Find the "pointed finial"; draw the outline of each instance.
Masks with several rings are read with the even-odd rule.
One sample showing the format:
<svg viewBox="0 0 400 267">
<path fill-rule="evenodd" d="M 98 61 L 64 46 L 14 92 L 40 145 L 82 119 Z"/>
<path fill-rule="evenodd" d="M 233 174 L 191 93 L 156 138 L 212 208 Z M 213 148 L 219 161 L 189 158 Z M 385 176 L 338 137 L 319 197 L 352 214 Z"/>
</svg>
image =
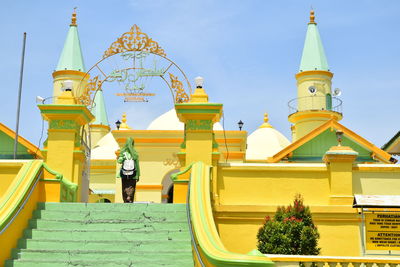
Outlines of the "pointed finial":
<svg viewBox="0 0 400 267">
<path fill-rule="evenodd" d="M 269 121 L 268 114 L 269 113 L 265 113 L 264 116 L 264 122 L 267 123 Z"/>
<path fill-rule="evenodd" d="M 274 128 L 269 124 L 268 120 L 269 122 L 269 118 L 268 113 L 265 113 L 264 116 L 264 123 L 258 128 Z"/>
<path fill-rule="evenodd" d="M 76 11 L 77 7 L 75 7 L 73 12 L 72 15 L 71 22 L 70 26 L 77 26 L 76 21 Z"/>
<path fill-rule="evenodd" d="M 128 125 L 127 125 L 126 121 L 127 123 L 127 118 L 126 118 L 127 116 L 125 112 L 124 112 L 122 116 L 122 124 L 121 122 L 120 127 L 119 129 L 121 130 L 125 129 L 125 130 L 130 129 L 132 128 Z"/>
<path fill-rule="evenodd" d="M 315 17 L 313 8 L 311 6 L 310 15 L 310 22 L 307 24 L 317 24 L 315 21 Z"/>
</svg>

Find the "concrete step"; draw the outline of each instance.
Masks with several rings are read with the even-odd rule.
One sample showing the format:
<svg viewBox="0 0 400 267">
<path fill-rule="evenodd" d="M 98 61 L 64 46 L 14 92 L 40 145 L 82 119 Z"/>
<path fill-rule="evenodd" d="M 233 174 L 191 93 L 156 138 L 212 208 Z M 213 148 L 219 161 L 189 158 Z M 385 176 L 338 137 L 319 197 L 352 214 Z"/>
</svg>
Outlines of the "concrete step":
<svg viewBox="0 0 400 267">
<path fill-rule="evenodd" d="M 60 210 L 36 210 L 33 214 L 33 218 L 40 219 L 70 219 L 74 220 L 79 219 L 84 219 L 86 220 L 91 219 L 95 220 L 102 219 L 140 220 L 149 221 L 161 221 L 182 220 L 186 220 L 186 211 L 139 211 L 141 210 L 127 212 L 125 211 L 110 211 L 104 212 L 89 210 L 82 210 L 76 211 L 66 210 L 68 211 Z"/>
<path fill-rule="evenodd" d="M 163 241 L 174 240 L 190 240 L 190 236 L 188 230 L 166 230 L 154 231 L 150 228 L 149 231 L 118 231 L 96 230 L 61 230 L 39 229 L 26 229 L 24 232 L 24 237 L 27 239 L 36 239 L 59 240 L 67 239 L 80 240 L 115 240 L 119 241 L 128 240 L 132 241 L 145 240 L 159 240 Z"/>
<path fill-rule="evenodd" d="M 178 221 L 160 222 L 148 222 L 137 220 L 74 220 L 60 219 L 62 220 L 31 219 L 29 222 L 29 227 L 39 229 L 59 229 L 72 230 L 76 229 L 85 230 L 128 230 L 147 229 L 145 228 L 156 230 L 175 230 L 180 229 L 184 230 L 188 229 L 187 222 L 183 220 Z"/>
<path fill-rule="evenodd" d="M 147 252 L 139 251 L 141 252 L 133 251 L 133 252 L 126 250 L 125 252 L 123 249 L 119 251 L 111 251 L 75 250 L 40 250 L 22 249 L 17 252 L 17 259 L 32 260 L 45 260 L 43 259 L 54 261 L 52 260 L 62 261 L 69 260 L 73 259 L 73 261 L 94 259 L 99 260 L 104 260 L 117 259 L 123 261 L 128 261 L 132 260 L 139 261 L 146 261 L 150 262 L 154 261 L 158 261 L 161 259 L 166 262 L 170 262 L 176 260 L 191 259 L 191 254 L 188 258 L 188 252 L 186 251 L 181 252 L 173 250 L 167 251 L 157 251 Z"/>
<path fill-rule="evenodd" d="M 19 259 L 19 260 L 10 261 L 6 261 L 5 267 L 67 267 L 65 266 L 72 267 L 70 266 L 79 267 L 86 267 L 90 266 L 103 267 L 163 267 L 193 267 L 193 263 L 192 259 L 187 259 L 181 260 L 177 259 L 169 262 L 165 262 L 161 259 L 155 260 L 154 262 L 129 260 L 103 260 L 99 261 L 93 260 L 84 260 L 78 261 L 74 260 L 62 261 L 51 261 L 29 260 L 23 260 Z"/>
<path fill-rule="evenodd" d="M 152 203 L 148 204 L 136 203 L 78 203 L 38 203 L 38 210 L 45 210 L 80 211 L 84 210 L 105 211 L 123 211 L 127 212 L 134 211 L 186 211 L 186 204 L 166 204 Z"/>
<path fill-rule="evenodd" d="M 131 266 L 140 267 L 193 267 L 192 250 L 187 222 L 185 204 L 105 203 L 39 203 L 38 208 L 33 214 L 33 218 L 29 222 L 29 228 L 24 231 L 24 237 L 18 241 L 18 248 L 13 250 L 13 260 L 6 261 L 6 267 L 48 267 L 69 266 L 84 267 L 97 266 L 108 267 Z"/>
<path fill-rule="evenodd" d="M 167 241 L 153 240 L 132 241 L 128 240 L 121 241 L 113 240 L 57 240 L 35 239 L 20 239 L 18 242 L 18 248 L 33 249 L 40 249 L 44 250 L 48 249 L 67 250 L 73 250 L 78 247 L 83 250 L 98 250 L 117 251 L 124 250 L 132 252 L 133 251 L 149 251 L 156 252 L 160 249 L 183 251 L 191 250 L 191 246 L 190 242 L 184 241 L 175 241 L 171 240 Z"/>
</svg>

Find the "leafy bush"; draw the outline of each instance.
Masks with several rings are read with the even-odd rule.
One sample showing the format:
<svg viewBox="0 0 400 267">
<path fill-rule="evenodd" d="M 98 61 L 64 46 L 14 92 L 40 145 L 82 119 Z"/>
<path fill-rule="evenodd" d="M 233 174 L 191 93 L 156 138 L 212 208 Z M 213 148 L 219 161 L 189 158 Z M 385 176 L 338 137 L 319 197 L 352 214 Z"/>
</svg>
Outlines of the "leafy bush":
<svg viewBox="0 0 400 267">
<path fill-rule="evenodd" d="M 265 223 L 259 230 L 257 236 L 258 242 L 257 246 L 259 251 L 263 253 L 270 254 L 308 255 L 318 255 L 320 251 L 318 247 L 318 240 L 320 236 L 316 226 L 314 225 L 309 207 L 304 207 L 302 195 L 296 195 L 293 204 L 286 207 L 278 207 L 276 212 L 272 220 L 268 215 L 265 219 Z"/>
</svg>

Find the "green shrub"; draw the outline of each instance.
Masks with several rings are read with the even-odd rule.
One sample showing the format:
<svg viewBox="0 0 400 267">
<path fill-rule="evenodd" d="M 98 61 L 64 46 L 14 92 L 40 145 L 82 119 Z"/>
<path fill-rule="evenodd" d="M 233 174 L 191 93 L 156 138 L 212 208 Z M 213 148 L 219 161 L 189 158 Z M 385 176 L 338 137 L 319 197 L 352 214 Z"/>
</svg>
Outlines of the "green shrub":
<svg viewBox="0 0 400 267">
<path fill-rule="evenodd" d="M 319 234 L 316 226 L 314 225 L 309 207 L 304 207 L 302 195 L 296 195 L 293 204 L 286 207 L 278 207 L 276 212 L 272 220 L 268 215 L 265 219 L 265 223 L 259 230 L 257 236 L 258 242 L 257 246 L 259 251 L 263 253 L 270 254 L 308 255 L 318 255 L 320 251 L 318 244 Z"/>
</svg>

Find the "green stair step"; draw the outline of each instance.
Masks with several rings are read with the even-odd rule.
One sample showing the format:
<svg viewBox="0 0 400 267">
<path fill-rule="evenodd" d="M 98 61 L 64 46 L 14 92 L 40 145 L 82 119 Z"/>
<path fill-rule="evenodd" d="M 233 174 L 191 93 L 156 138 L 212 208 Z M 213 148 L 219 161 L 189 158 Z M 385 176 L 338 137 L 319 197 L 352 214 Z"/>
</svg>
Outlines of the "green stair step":
<svg viewBox="0 0 400 267">
<path fill-rule="evenodd" d="M 67 239 L 80 240 L 129 240 L 133 241 L 144 240 L 183 240 L 190 241 L 190 236 L 188 230 L 176 230 L 146 231 L 102 231 L 90 231 L 72 230 L 68 231 L 64 230 L 35 229 L 34 229 L 26 229 L 24 232 L 24 237 L 28 239 L 36 239 L 59 240 Z"/>
<path fill-rule="evenodd" d="M 24 237 L 18 241 L 18 247 L 13 250 L 13 260 L 7 260 L 5 267 L 54 267 L 63 266 L 88 267 L 92 266 L 113 267 L 125 266 L 146 267 L 157 267 L 161 266 L 170 267 L 193 267 L 192 249 L 186 215 L 186 204 L 108 203 L 39 203 L 38 207 L 29 223 L 29 228 L 24 230 Z"/>
<path fill-rule="evenodd" d="M 93 211 L 74 211 L 52 210 L 36 210 L 33 214 L 33 218 L 42 219 L 61 219 L 66 218 L 74 220 L 75 219 L 92 219 L 96 220 L 101 219 L 120 219 L 154 221 L 187 220 L 186 212 L 180 211 L 135 211 L 127 212 L 109 211 L 105 212 Z"/>
<path fill-rule="evenodd" d="M 184 241 L 171 241 L 149 240 L 133 241 L 127 240 L 123 241 L 111 240 L 59 240 L 31 239 L 20 239 L 18 242 L 18 248 L 37 249 L 50 249 L 73 250 L 77 248 L 85 250 L 104 250 L 117 251 L 121 250 L 132 251 L 156 251 L 160 249 L 167 248 L 170 250 L 187 250 L 192 248 L 190 242 Z"/>
<path fill-rule="evenodd" d="M 81 267 L 93 266 L 110 267 L 162 267 L 160 266 L 169 267 L 193 267 L 193 260 L 189 259 L 179 260 L 179 259 L 168 262 L 160 261 L 161 259 L 157 261 L 151 262 L 147 261 L 123 260 L 93 261 L 87 260 L 77 261 L 73 260 L 65 261 L 45 261 L 25 260 L 21 260 L 7 261 L 4 267 L 21 267 L 19 266 L 28 267 L 58 267 L 65 266 L 72 267 L 70 266 Z"/>
<path fill-rule="evenodd" d="M 90 210 L 99 211 L 123 211 L 127 212 L 132 211 L 186 211 L 186 204 L 157 204 L 153 203 L 149 204 L 123 203 L 38 203 L 38 209 L 43 210 L 58 210 L 69 211 L 67 210 L 78 211 Z"/>
<path fill-rule="evenodd" d="M 110 230 L 128 230 L 146 229 L 146 228 L 155 230 L 176 229 L 188 229 L 187 222 L 185 221 L 154 222 L 141 222 L 137 220 L 58 220 L 32 219 L 28 222 L 30 227 L 39 229 L 43 228 L 48 229 L 87 229 Z"/>
<path fill-rule="evenodd" d="M 163 251 L 141 252 L 117 251 L 95 251 L 73 250 L 62 251 L 56 250 L 35 250 L 23 249 L 18 252 L 17 257 L 18 259 L 31 260 L 57 260 L 61 261 L 70 260 L 90 260 L 88 259 L 105 260 L 116 259 L 126 261 L 130 260 L 141 261 L 158 261 L 161 259 L 167 261 L 165 262 L 176 260 L 183 260 L 192 259 L 191 254 L 188 255 L 187 251 L 183 252 L 175 251 Z"/>
</svg>

